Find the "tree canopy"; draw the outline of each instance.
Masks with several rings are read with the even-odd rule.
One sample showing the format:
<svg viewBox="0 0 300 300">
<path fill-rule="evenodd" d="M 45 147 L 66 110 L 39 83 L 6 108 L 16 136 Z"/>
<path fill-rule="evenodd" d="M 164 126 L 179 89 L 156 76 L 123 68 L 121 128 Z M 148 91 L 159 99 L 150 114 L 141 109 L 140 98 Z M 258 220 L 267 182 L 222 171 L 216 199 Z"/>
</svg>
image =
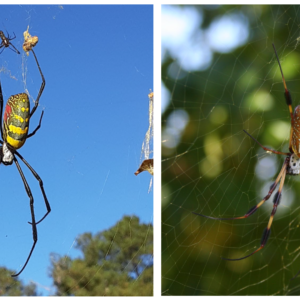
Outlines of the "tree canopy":
<svg viewBox="0 0 300 300">
<path fill-rule="evenodd" d="M 14 278 L 10 276 L 16 272 L 2 267 L 0 267 L 0 296 L 37 296 L 39 295 L 37 291 L 35 283 L 32 282 L 27 285 L 23 284 L 22 281 L 17 278 Z"/>
<path fill-rule="evenodd" d="M 57 254 L 52 254 L 52 262 L 51 272 L 58 295 L 89 296 L 148 296 L 153 295 L 153 228 L 151 224 L 141 224 L 138 217 L 126 216 L 114 226 L 109 229 L 95 234 L 89 233 L 82 234 L 77 237 L 75 247 L 83 253 L 80 258 L 73 259 L 67 256 L 62 257 Z"/>
</svg>

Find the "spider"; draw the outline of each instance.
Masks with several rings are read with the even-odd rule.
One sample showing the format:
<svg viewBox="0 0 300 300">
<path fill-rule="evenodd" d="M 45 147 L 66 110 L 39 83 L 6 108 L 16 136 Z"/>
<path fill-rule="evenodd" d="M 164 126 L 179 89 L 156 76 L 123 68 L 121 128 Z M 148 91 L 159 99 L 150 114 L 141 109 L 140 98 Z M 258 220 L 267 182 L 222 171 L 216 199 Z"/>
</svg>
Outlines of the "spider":
<svg viewBox="0 0 300 300">
<path fill-rule="evenodd" d="M 286 156 L 282 167 L 275 181 L 271 186 L 267 195 L 256 205 L 249 210 L 244 216 L 229 218 L 217 218 L 193 212 L 195 214 L 207 218 L 215 220 L 234 220 L 247 218 L 256 212 L 258 208 L 264 204 L 271 196 L 279 183 L 279 187 L 277 193 L 275 193 L 273 201 L 273 207 L 267 227 L 264 230 L 259 248 L 244 257 L 231 259 L 229 258 L 223 258 L 224 260 L 235 261 L 241 260 L 251 256 L 264 248 L 268 240 L 273 219 L 278 207 L 282 193 L 282 189 L 284 184 L 286 175 L 300 175 L 300 123 L 299 119 L 300 115 L 300 104 L 296 107 L 293 115 L 292 106 L 292 98 L 286 84 L 281 66 L 274 43 L 273 45 L 275 54 L 280 70 L 285 91 L 284 92 L 285 99 L 290 113 L 291 123 L 291 127 L 289 143 L 289 152 L 287 153 L 270 149 L 260 144 L 257 140 L 244 130 L 243 131 L 257 143 L 261 147 L 266 151 L 276 154 Z M 299 271 L 294 278 L 298 275 Z"/>
<path fill-rule="evenodd" d="M 3 117 L 3 127 L 0 127 L 2 140 L 0 140 L 0 164 L 9 165 L 15 163 L 23 182 L 25 189 L 30 200 L 31 222 L 27 222 L 32 225 L 33 237 L 33 244 L 26 261 L 21 270 L 17 273 L 10 276 L 15 277 L 20 275 L 25 268 L 31 256 L 37 241 L 37 225 L 50 213 L 51 209 L 45 193 L 42 180 L 36 172 L 17 150 L 23 146 L 26 140 L 34 135 L 40 127 L 42 122 L 43 112 L 42 112 L 39 123 L 35 130 L 32 133 L 28 134 L 29 122 L 34 113 L 38 107 L 39 101 L 45 86 L 45 80 L 36 56 L 33 50 L 31 50 L 33 54 L 39 70 L 42 80 L 41 86 L 33 108 L 30 113 L 30 104 L 28 96 L 26 93 L 22 93 L 11 96 L 8 100 L 5 109 Z M 47 210 L 46 214 L 37 222 L 35 221 L 34 204 L 34 200 L 30 188 L 19 164 L 17 157 L 23 162 L 32 173 L 34 177 L 38 180 Z M 0 123 L 2 123 L 3 101 L 3 96 L 1 82 L 0 83 Z"/>
<path fill-rule="evenodd" d="M 6 48 L 10 46 L 10 45 L 14 48 L 10 48 L 10 49 L 18 54 L 20 54 L 20 53 L 10 41 L 16 38 L 16 37 L 14 33 L 14 37 L 10 37 L 8 33 L 7 34 L 7 38 L 4 34 L 3 31 L 0 31 L 0 37 L 2 41 L 0 45 L 0 49 L 3 48 L 0 53 L 1 54 L 4 50 Z"/>
</svg>

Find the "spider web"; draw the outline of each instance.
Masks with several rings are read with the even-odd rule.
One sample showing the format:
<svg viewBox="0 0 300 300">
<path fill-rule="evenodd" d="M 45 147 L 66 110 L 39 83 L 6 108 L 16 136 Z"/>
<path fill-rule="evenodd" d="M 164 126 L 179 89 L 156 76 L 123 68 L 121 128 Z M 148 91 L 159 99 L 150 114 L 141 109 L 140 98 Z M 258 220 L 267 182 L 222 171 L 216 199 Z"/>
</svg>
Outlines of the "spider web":
<svg viewBox="0 0 300 300">
<path fill-rule="evenodd" d="M 287 176 L 283 191 L 282 199 L 272 224 L 270 237 L 264 249 L 246 259 L 238 261 L 225 261 L 220 258 L 239 258 L 249 254 L 259 247 L 263 231 L 267 226 L 273 204 L 273 196 L 253 215 L 246 219 L 225 221 L 208 219 L 191 213 L 196 212 L 209 216 L 226 218 L 243 216 L 265 196 L 280 170 L 284 160 L 283 156 L 268 154 L 243 132 L 244 128 L 261 143 L 269 148 L 287 152 L 290 126 L 289 112 L 283 94 L 284 90 L 279 68 L 272 46 L 273 41 L 280 59 L 287 85 L 294 101 L 293 108 L 299 104 L 300 52 L 299 42 L 300 30 L 300 6 L 163 6 L 162 11 L 162 243 L 162 295 L 299 295 L 300 277 L 292 279 L 300 269 L 299 206 L 297 199 L 300 192 L 299 177 Z"/>
<path fill-rule="evenodd" d="M 148 232 L 142 235 L 146 242 L 152 228 L 153 218 L 152 193 L 147 193 L 151 176 L 145 173 L 137 177 L 133 174 L 138 167 L 142 142 L 148 127 L 148 90 L 153 87 L 153 75 L 152 6 L 63 6 L 3 5 L 0 12 L 1 22 L 0 30 L 11 35 L 15 32 L 16 38 L 11 41 L 22 54 L 18 55 L 6 48 L 0 56 L 0 76 L 5 101 L 12 95 L 26 91 L 29 95 L 32 108 L 42 82 L 32 52 L 27 56 L 22 49 L 23 33 L 29 26 L 30 35 L 39 37 L 39 41 L 34 50 L 47 82 L 38 107 L 30 123 L 30 133 L 37 127 L 42 110 L 44 114 L 41 128 L 34 137 L 30 138 L 19 151 L 41 177 L 52 210 L 45 220 L 38 225 L 38 241 L 27 267 L 17 279 L 26 284 L 33 282 L 38 286 L 38 294 L 53 295 L 56 291 L 49 273 L 54 254 L 67 255 L 74 259 L 83 254 L 75 248 L 77 236 L 87 232 L 97 233 L 111 228 L 125 216 L 138 216 L 141 223 L 148 225 Z M 2 246 L 0 260 L 2 266 L 19 271 L 26 259 L 32 243 L 32 230 L 28 222 L 31 218 L 29 203 L 22 181 L 14 165 L 6 167 L 0 164 L 1 197 L 0 224 L 0 241 Z M 23 171 L 33 194 L 36 219 L 40 218 L 46 212 L 38 182 L 27 168 L 20 162 Z M 140 278 L 129 273 L 130 263 L 123 268 L 123 274 L 132 276 L 134 285 L 139 287 Z M 84 36 L 91 42 L 87 47 L 78 46 L 79 36 Z M 153 260 L 147 256 L 138 261 L 136 268 L 143 274 L 145 259 Z M 122 233 L 121 227 L 106 252 L 108 257 L 118 235 Z M 132 245 L 138 236 L 132 231 Z M 100 264 L 95 276 L 104 270 Z M 125 17 L 138 11 L 133 19 Z M 111 15 L 120 16 L 117 22 Z M 141 245 L 138 250 L 142 252 L 145 247 Z M 127 228 L 133 228 L 129 220 Z M 90 281 L 94 280 L 94 275 L 90 274 Z"/>
<path fill-rule="evenodd" d="M 150 91 L 149 95 L 148 93 L 149 103 L 149 126 L 142 144 L 142 148 L 141 152 L 140 161 L 141 166 L 135 174 L 135 175 L 139 175 L 140 170 L 147 170 L 152 176 L 154 172 L 153 163 L 153 157 L 151 160 L 150 155 L 153 156 L 153 133 L 154 135 L 153 126 L 153 109 L 154 93 Z M 148 194 L 152 189 L 152 187 L 153 179 L 151 176 L 150 185 L 149 183 Z"/>
</svg>

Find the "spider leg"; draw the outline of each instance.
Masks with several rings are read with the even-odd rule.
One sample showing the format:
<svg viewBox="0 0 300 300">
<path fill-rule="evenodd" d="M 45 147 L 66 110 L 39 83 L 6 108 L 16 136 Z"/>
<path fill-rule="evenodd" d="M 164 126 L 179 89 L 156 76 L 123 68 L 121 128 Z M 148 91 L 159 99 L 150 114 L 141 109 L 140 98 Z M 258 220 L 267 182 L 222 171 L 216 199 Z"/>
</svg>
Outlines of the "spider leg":
<svg viewBox="0 0 300 300">
<path fill-rule="evenodd" d="M 5 47 L 5 46 L 3 43 L 0 47 L 0 49 L 3 48 L 0 52 L 1 55 L 3 51 L 4 51 Z"/>
<path fill-rule="evenodd" d="M 14 48 L 13 50 L 10 46 L 9 48 L 13 51 L 18 54 L 20 54 L 20 53 L 12 43 L 10 43 L 8 44 Z"/>
<path fill-rule="evenodd" d="M 35 178 L 39 181 L 40 188 L 42 192 L 44 200 L 47 210 L 46 214 L 37 222 L 35 223 L 36 225 L 38 224 L 45 219 L 47 215 L 51 212 L 51 208 L 48 200 L 43 186 L 43 182 L 39 175 L 36 172 L 30 165 L 22 156 L 22 155 L 15 151 L 15 153 L 29 169 L 32 173 Z M 32 225 L 34 225 L 30 222 L 27 222 Z"/>
<path fill-rule="evenodd" d="M 196 215 L 215 220 L 232 220 L 243 219 L 247 218 L 256 212 L 257 209 L 265 202 L 269 199 L 274 191 L 280 180 L 286 172 L 286 168 L 289 160 L 289 156 L 285 161 L 282 167 L 282 168 L 273 184 L 271 186 L 267 195 L 256 205 L 249 210 L 244 216 L 228 218 L 219 218 L 208 216 L 194 212 L 192 212 Z"/>
<path fill-rule="evenodd" d="M 14 157 L 14 161 L 17 167 L 21 177 L 24 184 L 24 186 L 29 198 L 30 198 L 30 206 L 32 221 L 31 226 L 32 224 L 33 238 L 33 244 L 29 254 L 25 263 L 22 268 L 18 273 L 11 275 L 12 277 L 16 277 L 21 274 L 23 270 L 24 270 L 28 262 L 29 261 L 35 247 L 36 243 L 38 239 L 37 234 L 37 229 L 35 219 L 34 208 L 33 203 L 34 205 L 34 200 L 29 186 L 24 175 L 20 166 L 16 158 L 17 157 Z"/>
<path fill-rule="evenodd" d="M 261 144 L 251 135 L 245 130 L 243 130 L 246 134 L 254 140 L 259 146 L 265 150 L 265 151 L 270 152 L 281 155 L 285 155 L 286 156 L 291 154 L 292 153 L 287 153 L 274 150 L 270 149 L 266 147 L 265 147 Z"/>
<path fill-rule="evenodd" d="M 31 137 L 36 133 L 38 129 L 40 129 L 43 116 L 44 112 L 43 110 L 40 118 L 39 124 L 33 132 L 28 135 L 27 134 L 27 138 Z"/>
<path fill-rule="evenodd" d="M 292 100 L 291 95 L 288 89 L 287 88 L 286 82 L 284 77 L 280 62 L 276 49 L 274 43 L 272 44 L 275 54 L 280 70 L 285 91 L 284 94 L 286 100 L 286 104 L 288 105 L 291 121 L 291 129 L 289 143 L 289 149 L 291 153 L 292 151 L 292 140 L 294 124 L 294 119 L 292 107 Z"/>
<path fill-rule="evenodd" d="M 3 137 L 2 122 L 3 106 L 4 101 L 3 100 L 3 96 L 1 82 L 0 83 L 0 127 L 1 137 L 3 141 Z"/>
<path fill-rule="evenodd" d="M 36 56 L 34 51 L 31 49 L 32 52 L 35 58 L 40 74 L 42 78 L 42 81 L 40 89 L 37 97 L 35 101 L 35 105 L 32 110 L 30 114 L 30 116 L 31 118 L 37 108 L 39 103 L 39 100 L 41 96 L 45 86 L 45 79 L 42 72 Z"/>
<path fill-rule="evenodd" d="M 15 33 L 13 31 L 14 36 L 12 37 L 9 36 L 8 31 L 7 33 L 8 35 L 8 39 L 11 40 L 15 39 L 16 37 Z"/>
<path fill-rule="evenodd" d="M 263 249 L 267 242 L 270 234 L 270 230 L 273 220 L 275 214 L 277 210 L 278 205 L 279 205 L 282 193 L 282 189 L 285 181 L 286 171 L 287 165 L 289 161 L 288 158 L 285 161 L 282 169 L 283 171 L 278 191 L 275 195 L 273 202 L 273 207 L 269 220 L 268 224 L 263 233 L 263 235 L 261 241 L 260 247 L 248 255 L 245 256 L 240 258 L 233 259 L 227 258 L 223 258 L 222 256 L 222 259 L 230 261 L 236 261 L 244 259 L 256 253 L 262 249 Z"/>
</svg>

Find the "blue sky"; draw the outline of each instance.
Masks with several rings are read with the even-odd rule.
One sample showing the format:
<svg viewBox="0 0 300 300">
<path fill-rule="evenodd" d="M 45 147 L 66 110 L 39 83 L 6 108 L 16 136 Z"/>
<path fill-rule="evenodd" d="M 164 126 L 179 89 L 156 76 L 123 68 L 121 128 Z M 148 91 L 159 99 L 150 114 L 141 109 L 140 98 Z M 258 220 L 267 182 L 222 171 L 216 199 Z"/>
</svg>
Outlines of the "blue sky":
<svg viewBox="0 0 300 300">
<path fill-rule="evenodd" d="M 30 132 L 37 126 L 41 112 L 44 108 L 44 116 L 41 128 L 19 151 L 43 179 L 45 190 L 53 211 L 38 227 L 38 241 L 34 252 L 26 268 L 19 278 L 26 283 L 33 281 L 39 284 L 39 290 L 47 296 L 49 292 L 41 286 L 51 287 L 52 280 L 48 275 L 51 252 L 77 257 L 80 253 L 74 248 L 75 236 L 88 231 L 95 233 L 111 227 L 125 215 L 137 215 L 145 223 L 153 222 L 153 193 L 148 191 L 151 175 L 147 172 L 134 176 L 140 163 L 142 141 L 148 128 L 148 94 L 153 85 L 153 6 L 68 6 L 22 6 L 0 6 L 1 30 L 17 37 L 11 42 L 21 52 L 21 56 L 6 48 L 0 56 L 1 71 L 0 76 L 5 102 L 11 95 L 23 92 L 26 87 L 29 91 L 32 105 L 39 91 L 41 79 L 32 54 L 27 57 L 22 50 L 23 34 L 29 24 L 29 32 L 40 37 L 35 51 L 46 80 L 46 86 L 40 101 L 39 107 L 31 120 Z M 29 201 L 16 167 L 0 165 L 1 198 L 0 225 L 0 265 L 19 271 L 26 259 L 32 244 L 32 229 L 27 223 L 30 219 Z M 36 216 L 39 220 L 46 211 L 38 183 L 25 166 L 20 162 L 34 196 Z"/>
</svg>

